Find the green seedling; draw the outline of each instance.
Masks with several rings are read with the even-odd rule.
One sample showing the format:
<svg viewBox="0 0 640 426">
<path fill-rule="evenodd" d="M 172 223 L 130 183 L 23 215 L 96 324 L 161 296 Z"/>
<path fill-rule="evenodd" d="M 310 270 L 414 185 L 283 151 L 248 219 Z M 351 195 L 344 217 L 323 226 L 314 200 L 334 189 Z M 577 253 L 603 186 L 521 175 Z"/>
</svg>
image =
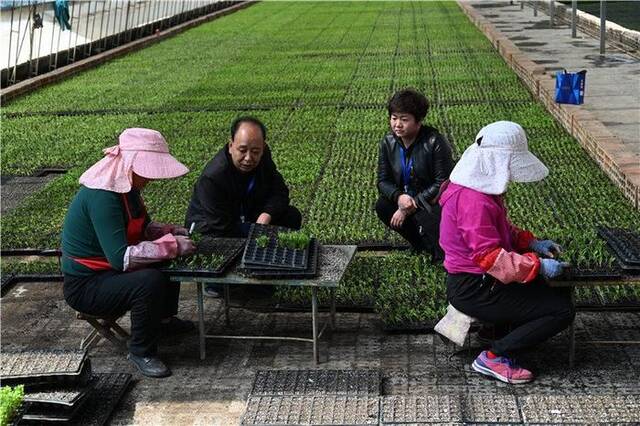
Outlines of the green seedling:
<svg viewBox="0 0 640 426">
<path fill-rule="evenodd" d="M 292 232 L 282 232 L 278 233 L 278 246 L 285 247 L 291 249 L 303 249 L 308 246 L 310 241 L 310 237 L 305 233 L 301 231 L 296 231 Z"/>
<path fill-rule="evenodd" d="M 270 240 L 268 236 L 266 235 L 261 235 L 255 239 L 256 243 L 256 244 L 258 247 L 263 249 L 267 247 L 269 243 Z"/>
</svg>

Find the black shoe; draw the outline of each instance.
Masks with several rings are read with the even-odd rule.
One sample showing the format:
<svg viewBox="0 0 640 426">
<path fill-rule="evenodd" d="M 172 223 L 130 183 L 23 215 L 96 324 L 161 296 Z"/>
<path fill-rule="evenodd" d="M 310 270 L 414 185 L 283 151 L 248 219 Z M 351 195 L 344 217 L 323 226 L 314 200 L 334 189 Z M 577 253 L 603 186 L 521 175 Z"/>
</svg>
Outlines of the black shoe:
<svg viewBox="0 0 640 426">
<path fill-rule="evenodd" d="M 159 378 L 170 376 L 172 374 L 170 369 L 157 357 L 147 357 L 139 356 L 129 353 L 127 357 L 137 368 L 142 374 L 148 377 Z"/>
<path fill-rule="evenodd" d="M 175 317 L 171 317 L 167 323 L 161 322 L 160 327 L 160 331 L 162 335 L 172 335 L 185 334 L 193 331 L 196 329 L 195 325 L 192 321 L 180 319 L 174 316 Z"/>
</svg>

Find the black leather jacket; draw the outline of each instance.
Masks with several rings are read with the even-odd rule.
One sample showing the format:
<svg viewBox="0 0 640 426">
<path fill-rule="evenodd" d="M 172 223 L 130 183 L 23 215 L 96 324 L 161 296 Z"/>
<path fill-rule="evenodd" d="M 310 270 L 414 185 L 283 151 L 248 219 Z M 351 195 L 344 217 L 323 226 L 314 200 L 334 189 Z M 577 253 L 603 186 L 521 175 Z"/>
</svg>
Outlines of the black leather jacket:
<svg viewBox="0 0 640 426">
<path fill-rule="evenodd" d="M 454 165 L 451 148 L 447 140 L 435 128 L 423 125 L 409 151 L 409 157 L 413 159 L 413 165 L 411 169 L 409 189 L 415 193 L 414 197 L 419 207 L 423 209 L 436 202 L 440 189 L 441 184 L 448 179 Z M 396 203 L 398 197 L 405 192 L 402 174 L 401 140 L 390 131 L 381 141 L 379 148 L 377 185 L 380 195 Z"/>
</svg>

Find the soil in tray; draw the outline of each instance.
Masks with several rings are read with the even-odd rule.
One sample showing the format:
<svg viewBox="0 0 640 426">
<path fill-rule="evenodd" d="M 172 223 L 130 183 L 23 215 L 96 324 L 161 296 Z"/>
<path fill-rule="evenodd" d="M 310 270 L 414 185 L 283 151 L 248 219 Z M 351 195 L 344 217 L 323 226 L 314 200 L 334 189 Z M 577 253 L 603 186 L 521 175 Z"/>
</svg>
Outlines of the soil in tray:
<svg viewBox="0 0 640 426">
<path fill-rule="evenodd" d="M 205 238 L 197 243 L 197 252 L 192 256 L 182 257 L 170 262 L 167 266 L 162 268 L 165 272 L 173 273 L 198 274 L 204 274 L 211 275 L 222 274 L 235 260 L 239 255 L 245 244 L 245 239 L 227 238 Z"/>
<path fill-rule="evenodd" d="M 278 234 L 292 232 L 294 231 L 287 228 L 271 226 L 265 226 L 253 224 L 250 230 L 242 260 L 243 267 L 248 268 L 283 268 L 305 270 L 308 266 L 309 248 L 311 244 L 307 245 L 304 249 L 291 248 L 282 246 L 278 240 Z M 264 245 L 258 240 L 262 237 L 268 237 Z"/>
</svg>

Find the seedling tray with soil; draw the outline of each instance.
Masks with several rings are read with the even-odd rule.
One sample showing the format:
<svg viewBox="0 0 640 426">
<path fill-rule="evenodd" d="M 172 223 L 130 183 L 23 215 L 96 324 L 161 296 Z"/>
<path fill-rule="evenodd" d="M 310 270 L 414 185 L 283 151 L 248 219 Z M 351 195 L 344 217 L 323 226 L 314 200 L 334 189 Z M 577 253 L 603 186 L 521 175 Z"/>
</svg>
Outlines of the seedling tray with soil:
<svg viewBox="0 0 640 426">
<path fill-rule="evenodd" d="M 245 246 L 245 239 L 237 238 L 212 238 L 206 237 L 197 243 L 197 251 L 193 256 L 183 257 L 174 260 L 165 267 L 161 268 L 162 271 L 173 276 L 206 277 L 215 277 L 222 276 L 237 259 Z"/>
<path fill-rule="evenodd" d="M 622 269 L 635 270 L 640 274 L 640 232 L 627 229 L 618 228 L 598 227 L 598 234 L 604 239 L 615 254 Z"/>
<path fill-rule="evenodd" d="M 319 255 L 319 245 L 315 239 L 311 239 L 308 248 L 309 252 L 308 259 L 308 266 L 304 269 L 285 269 L 281 267 L 274 267 L 276 268 L 255 266 L 248 268 L 243 266 L 237 270 L 242 274 L 255 278 L 263 278 L 261 279 L 273 278 L 277 279 L 280 278 L 284 279 L 291 278 L 311 278 L 317 275 L 317 271 Z"/>
<path fill-rule="evenodd" d="M 73 419 L 88 400 L 90 393 L 90 389 L 85 389 L 80 392 L 56 392 L 40 393 L 34 401 L 29 395 L 25 395 L 25 401 L 28 402 L 28 407 L 22 419 L 26 421 L 45 422 L 67 422 Z M 58 400 L 47 400 L 50 395 Z"/>
<path fill-rule="evenodd" d="M 0 365 L 0 379 L 3 384 L 23 384 L 27 387 L 31 388 L 42 385 L 51 384 L 81 384 L 85 384 L 91 374 L 91 366 L 86 351 L 42 350 L 33 350 L 29 351 L 7 351 L 3 353 L 3 361 Z"/>
<path fill-rule="evenodd" d="M 296 232 L 287 228 L 272 226 L 267 226 L 254 224 L 251 226 L 242 260 L 242 268 L 246 269 L 250 269 L 254 268 L 259 269 L 272 269 L 276 268 L 302 270 L 308 269 L 309 263 L 309 256 L 311 243 L 315 239 L 308 239 L 308 244 L 290 245 L 285 241 L 284 237 Z"/>
</svg>

